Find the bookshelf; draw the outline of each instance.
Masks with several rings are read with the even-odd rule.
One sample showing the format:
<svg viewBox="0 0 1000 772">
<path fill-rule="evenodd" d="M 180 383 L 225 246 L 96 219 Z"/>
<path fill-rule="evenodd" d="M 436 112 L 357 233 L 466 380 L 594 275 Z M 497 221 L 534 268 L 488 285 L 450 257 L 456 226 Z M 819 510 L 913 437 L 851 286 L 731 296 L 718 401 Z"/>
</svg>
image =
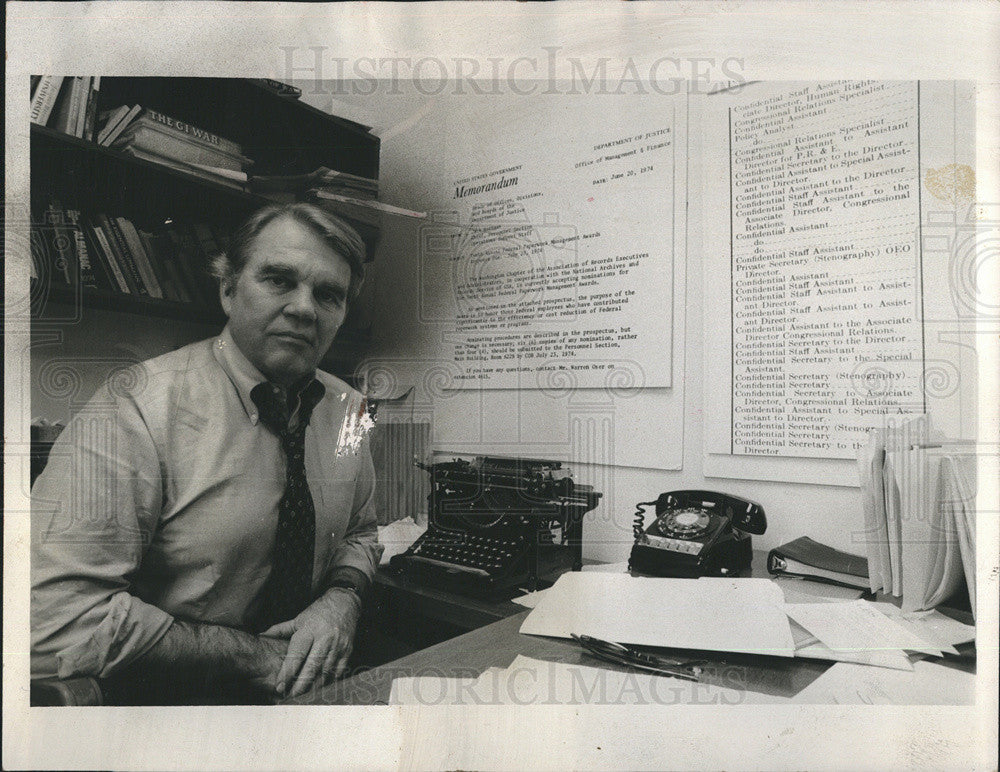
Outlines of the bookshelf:
<svg viewBox="0 0 1000 772">
<path fill-rule="evenodd" d="M 97 111 L 109 111 L 123 104 L 138 104 L 237 143 L 252 163 L 250 175 L 305 174 L 321 166 L 377 180 L 379 164 L 379 139 L 364 126 L 325 113 L 293 97 L 281 96 L 253 80 L 217 78 L 140 78 L 102 77 L 97 97 Z M 78 209 L 85 220 L 100 213 L 128 219 L 140 230 L 153 232 L 204 225 L 216 234 L 227 233 L 255 209 L 272 202 L 266 196 L 152 162 L 43 125 L 31 124 L 31 200 L 38 233 L 49 225 L 39 222 L 53 200 L 66 209 Z M 163 325 L 166 319 L 202 326 L 206 337 L 221 328 L 225 319 L 214 293 L 204 292 L 199 302 L 187 302 L 68 283 L 51 269 L 32 279 L 32 318 L 40 328 L 71 322 L 86 326 L 89 317 L 115 315 L 123 332 L 136 325 Z M 352 311 L 322 366 L 342 377 L 349 376 L 368 346 L 369 332 L 357 323 L 365 314 Z M 378 237 L 377 228 L 365 223 L 356 223 L 371 260 Z M 200 251 L 200 259 L 207 261 L 208 250 Z"/>
<path fill-rule="evenodd" d="M 66 307 L 79 305 L 82 309 L 100 309 L 128 315 L 161 319 L 180 319 L 220 327 L 225 323 L 225 316 L 220 309 L 207 309 L 163 299 L 129 295 L 104 289 L 85 287 L 77 288 L 65 285 L 50 284 L 44 288 L 37 286 L 37 281 L 33 280 L 32 294 L 33 308 L 37 310 L 35 317 L 38 321 L 57 319 L 54 307 Z"/>
</svg>

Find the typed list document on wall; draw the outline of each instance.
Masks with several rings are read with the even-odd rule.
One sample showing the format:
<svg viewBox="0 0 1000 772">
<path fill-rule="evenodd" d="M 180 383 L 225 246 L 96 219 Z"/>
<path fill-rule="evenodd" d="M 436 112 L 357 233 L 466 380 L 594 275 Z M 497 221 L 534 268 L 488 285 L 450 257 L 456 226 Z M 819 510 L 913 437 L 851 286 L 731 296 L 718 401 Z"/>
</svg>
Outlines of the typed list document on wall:
<svg viewBox="0 0 1000 772">
<path fill-rule="evenodd" d="M 919 170 L 919 86 L 915 82 L 861 82 L 812 83 L 730 109 L 730 152 L 732 304 L 732 454 L 853 458 L 873 415 L 922 411 L 922 356 Z"/>
</svg>

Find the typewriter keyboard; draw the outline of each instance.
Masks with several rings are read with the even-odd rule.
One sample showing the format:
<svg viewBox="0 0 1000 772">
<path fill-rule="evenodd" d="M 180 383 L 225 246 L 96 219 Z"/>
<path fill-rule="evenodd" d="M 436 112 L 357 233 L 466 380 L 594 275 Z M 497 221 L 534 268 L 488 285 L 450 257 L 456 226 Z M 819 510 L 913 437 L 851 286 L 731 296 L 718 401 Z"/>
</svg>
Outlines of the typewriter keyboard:
<svg viewBox="0 0 1000 772">
<path fill-rule="evenodd" d="M 459 571 L 487 576 L 503 573 L 514 561 L 522 548 L 521 540 L 510 540 L 467 533 L 460 533 L 443 535 L 428 533 L 421 537 L 409 550 L 410 559 Z"/>
</svg>

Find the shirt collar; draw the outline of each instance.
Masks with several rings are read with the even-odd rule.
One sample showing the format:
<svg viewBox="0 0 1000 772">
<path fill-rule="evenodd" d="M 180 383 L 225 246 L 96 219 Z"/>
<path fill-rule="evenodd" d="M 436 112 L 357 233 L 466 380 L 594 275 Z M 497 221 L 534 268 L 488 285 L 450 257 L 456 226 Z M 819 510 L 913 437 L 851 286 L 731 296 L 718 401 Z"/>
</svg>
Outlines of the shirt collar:
<svg viewBox="0 0 1000 772">
<path fill-rule="evenodd" d="M 227 325 L 213 343 L 213 354 L 235 388 L 241 403 L 251 422 L 255 425 L 259 422 L 259 411 L 251 395 L 252 391 L 257 385 L 268 382 L 265 377 L 246 357 L 235 342 Z M 303 395 L 306 391 L 317 392 L 314 399 L 317 403 L 325 392 L 323 385 L 314 377 L 302 390 Z"/>
</svg>

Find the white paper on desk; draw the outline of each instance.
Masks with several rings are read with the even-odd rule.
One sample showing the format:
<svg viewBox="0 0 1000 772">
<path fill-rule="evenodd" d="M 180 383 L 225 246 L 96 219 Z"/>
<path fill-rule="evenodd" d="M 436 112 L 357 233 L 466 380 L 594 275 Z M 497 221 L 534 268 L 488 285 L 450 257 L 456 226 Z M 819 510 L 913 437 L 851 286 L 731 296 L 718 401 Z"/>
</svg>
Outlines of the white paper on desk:
<svg viewBox="0 0 1000 772">
<path fill-rule="evenodd" d="M 976 628 L 953 619 L 936 610 L 913 612 L 904 612 L 892 604 L 877 603 L 876 608 L 895 622 L 905 627 L 930 644 L 939 648 L 945 653 L 958 654 L 954 646 L 976 640 Z"/>
<path fill-rule="evenodd" d="M 629 570 L 628 560 L 616 563 L 606 563 L 584 564 L 581 569 L 582 572 L 595 573 L 612 573 L 627 574 Z M 513 602 L 528 608 L 535 608 L 548 590 L 538 590 L 533 592 L 527 592 L 523 595 L 518 597 L 512 598 Z"/>
<path fill-rule="evenodd" d="M 771 578 L 782 590 L 786 603 L 842 602 L 859 599 L 864 590 L 819 582 L 797 577 L 785 576 L 775 576 Z"/>
<path fill-rule="evenodd" d="M 505 702 L 521 705 L 555 704 L 622 705 L 705 705 L 780 704 L 798 701 L 795 699 L 717 686 L 673 677 L 635 671 L 625 672 L 606 668 L 540 660 L 519 655 L 501 677 L 499 692 Z"/>
<path fill-rule="evenodd" d="M 475 704 L 468 700 L 466 704 L 459 701 L 474 687 L 477 678 L 454 678 L 423 676 L 421 677 L 401 677 L 393 680 L 388 701 L 389 705 L 412 705 Z"/>
<path fill-rule="evenodd" d="M 796 649 L 796 657 L 850 663 L 861 665 L 909 671 L 913 669 L 912 661 L 904 652 L 897 650 L 869 651 L 857 651 L 833 650 L 818 641 L 803 646 Z"/>
<path fill-rule="evenodd" d="M 561 576 L 521 626 L 520 633 L 570 638 L 573 632 L 620 643 L 789 656 L 794 656 L 794 647 L 780 588 L 768 579 L 735 579 L 713 578 L 688 579 L 634 577 L 624 574 L 586 573 L 570 572 Z"/>
<path fill-rule="evenodd" d="M 580 570 L 584 572 L 607 573 L 628 573 L 629 569 L 629 565 L 628 560 L 615 563 L 584 564 Z"/>
<path fill-rule="evenodd" d="M 795 644 L 795 656 L 803 658 L 848 662 L 866 665 L 906 670 L 912 670 L 912 665 L 910 658 L 901 651 L 895 650 L 873 651 L 835 651 L 826 646 L 807 630 L 794 620 L 790 619 L 790 626 Z"/>
<path fill-rule="evenodd" d="M 942 652 L 940 648 L 930 643 L 908 628 L 898 624 L 876 609 L 875 604 L 860 600 L 846 603 L 786 604 L 784 608 L 787 615 L 818 638 L 819 642 L 835 652 L 862 653 L 891 650 L 900 651 L 907 650 L 939 656 Z"/>
<path fill-rule="evenodd" d="M 424 676 L 418 677 L 402 677 L 394 679 L 391 686 L 388 704 L 393 705 L 478 705 L 499 704 L 497 686 L 505 669 L 493 667 L 486 670 L 480 676 L 456 678 Z"/>
<path fill-rule="evenodd" d="M 975 675 L 926 661 L 919 661 L 914 664 L 912 671 L 906 672 L 838 662 L 796 696 L 798 702 L 820 704 L 938 705 L 972 705 L 975 697 Z"/>
<path fill-rule="evenodd" d="M 521 596 L 515 597 L 510 600 L 515 603 L 531 609 L 535 608 L 544 596 L 547 590 L 537 590 L 532 592 L 528 592 Z"/>
<path fill-rule="evenodd" d="M 378 526 L 378 541 L 384 548 L 380 561 L 382 565 L 388 564 L 391 558 L 406 551 L 426 530 L 427 526 L 416 523 L 412 517 L 407 517 L 382 526 Z"/>
</svg>

